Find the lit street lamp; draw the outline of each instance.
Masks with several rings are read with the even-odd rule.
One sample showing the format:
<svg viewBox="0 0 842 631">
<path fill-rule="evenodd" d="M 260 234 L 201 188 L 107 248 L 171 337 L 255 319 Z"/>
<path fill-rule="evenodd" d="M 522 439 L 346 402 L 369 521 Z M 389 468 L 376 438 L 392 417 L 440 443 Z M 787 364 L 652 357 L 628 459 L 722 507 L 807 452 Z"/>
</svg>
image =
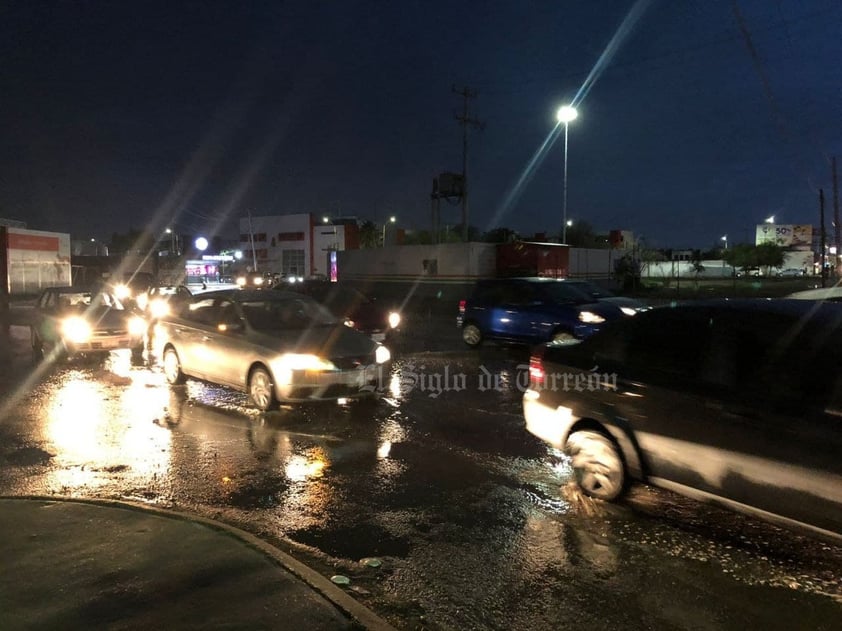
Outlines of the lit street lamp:
<svg viewBox="0 0 842 631">
<path fill-rule="evenodd" d="M 723 235 L 721 238 L 721 239 L 724 243 L 724 249 L 727 250 L 728 248 L 728 239 L 727 235 Z"/>
<path fill-rule="evenodd" d="M 765 219 L 764 222 L 770 224 L 774 224 L 775 220 L 774 214 Z"/>
<path fill-rule="evenodd" d="M 386 228 L 387 224 L 384 220 L 382 238 L 383 245 L 385 248 L 386 242 Z M 389 219 L 390 224 L 391 223 L 395 223 L 396 221 L 396 217 L 392 215 Z"/>
<path fill-rule="evenodd" d="M 569 123 L 576 119 L 578 115 L 577 110 L 572 106 L 566 105 L 559 108 L 557 112 L 557 119 L 559 123 L 564 125 L 564 165 L 563 188 L 563 210 L 562 241 L 563 245 L 567 243 L 567 229 L 568 225 L 567 218 L 567 192 L 568 154 L 568 129 Z"/>
</svg>

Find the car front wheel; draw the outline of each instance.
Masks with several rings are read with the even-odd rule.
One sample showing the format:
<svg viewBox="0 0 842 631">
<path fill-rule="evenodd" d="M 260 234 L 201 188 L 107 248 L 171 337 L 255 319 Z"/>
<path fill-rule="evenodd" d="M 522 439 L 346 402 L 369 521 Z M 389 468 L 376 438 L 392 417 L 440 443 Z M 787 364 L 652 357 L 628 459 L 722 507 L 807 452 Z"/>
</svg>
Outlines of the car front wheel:
<svg viewBox="0 0 842 631">
<path fill-rule="evenodd" d="M 577 483 L 584 493 L 595 498 L 607 501 L 611 501 L 619 497 L 625 489 L 625 470 L 623 461 L 616 446 L 607 436 L 595 431 L 577 431 L 568 438 L 565 448 L 565 453 L 570 456 L 574 475 Z"/>
<path fill-rule="evenodd" d="M 163 363 L 163 368 L 165 377 L 170 384 L 177 385 L 184 383 L 185 379 L 185 376 L 181 368 L 180 360 L 176 351 L 171 347 L 164 350 Z"/>
<path fill-rule="evenodd" d="M 262 411 L 266 411 L 271 409 L 275 406 L 276 402 L 274 391 L 274 385 L 270 375 L 265 369 L 258 367 L 253 370 L 250 376 L 248 388 L 250 397 L 256 407 Z"/>
<path fill-rule="evenodd" d="M 475 324 L 469 323 L 464 326 L 462 330 L 462 337 L 464 342 L 471 347 L 476 347 L 481 343 L 483 338 L 481 330 Z"/>
</svg>

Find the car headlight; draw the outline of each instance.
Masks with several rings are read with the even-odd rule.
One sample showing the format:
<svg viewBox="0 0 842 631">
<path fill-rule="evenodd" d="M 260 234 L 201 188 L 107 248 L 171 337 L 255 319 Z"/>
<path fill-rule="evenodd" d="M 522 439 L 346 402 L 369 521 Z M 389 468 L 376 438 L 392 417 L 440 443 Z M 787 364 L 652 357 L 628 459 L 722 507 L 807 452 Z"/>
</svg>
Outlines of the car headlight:
<svg viewBox="0 0 842 631">
<path fill-rule="evenodd" d="M 324 359 L 312 354 L 306 354 L 288 353 L 281 356 L 279 363 L 282 368 L 290 370 L 335 370 L 336 368 L 334 364 L 328 360 Z"/>
<path fill-rule="evenodd" d="M 349 319 L 345 319 L 344 321 L 344 325 L 349 327 L 354 329 L 355 323 L 353 320 Z"/>
<path fill-rule="evenodd" d="M 396 328 L 400 324 L 401 318 L 399 313 L 395 312 L 390 312 L 388 316 L 388 323 L 391 328 Z"/>
<path fill-rule="evenodd" d="M 131 298 L 131 290 L 127 285 L 123 284 L 118 284 L 115 288 L 114 293 L 118 299 L 123 300 Z"/>
<path fill-rule="evenodd" d="M 145 333 L 147 325 L 145 320 L 138 316 L 134 316 L 129 319 L 128 325 L 129 331 L 132 336 L 141 336 Z"/>
<path fill-rule="evenodd" d="M 375 360 L 377 364 L 382 364 L 390 360 L 391 356 L 389 349 L 385 346 L 379 345 L 376 350 L 375 355 Z"/>
<path fill-rule="evenodd" d="M 149 301 L 149 296 L 145 293 L 139 293 L 136 299 L 136 302 L 139 309 L 144 310 L 147 308 Z"/>
<path fill-rule="evenodd" d="M 72 317 L 63 321 L 61 327 L 63 336 L 69 341 L 73 343 L 83 343 L 89 341 L 92 335 L 92 330 L 89 324 L 81 317 Z"/>
<path fill-rule="evenodd" d="M 629 307 L 622 307 L 620 308 L 622 312 L 623 313 L 628 316 L 633 316 L 637 314 L 637 310 L 635 308 Z"/>
<path fill-rule="evenodd" d="M 596 324 L 605 322 L 605 318 L 593 312 L 589 311 L 583 311 L 579 313 L 578 318 L 581 322 L 591 324 Z"/>
<path fill-rule="evenodd" d="M 264 278 L 262 277 L 256 277 L 253 279 L 254 285 L 262 285 L 264 282 Z"/>
<path fill-rule="evenodd" d="M 149 311 L 153 318 L 161 318 L 167 316 L 170 312 L 169 305 L 167 301 L 162 299 L 157 299 L 152 301 L 149 305 Z"/>
<path fill-rule="evenodd" d="M 241 287 L 244 287 L 246 284 L 246 278 L 244 277 L 238 277 L 236 280 L 236 284 Z"/>
</svg>

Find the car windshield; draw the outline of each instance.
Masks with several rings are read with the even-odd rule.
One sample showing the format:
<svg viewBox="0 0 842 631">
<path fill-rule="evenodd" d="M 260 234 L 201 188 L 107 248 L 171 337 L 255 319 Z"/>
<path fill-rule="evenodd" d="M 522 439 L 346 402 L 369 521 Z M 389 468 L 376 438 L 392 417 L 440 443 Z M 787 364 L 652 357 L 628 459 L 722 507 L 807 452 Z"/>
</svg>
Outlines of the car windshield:
<svg viewBox="0 0 842 631">
<path fill-rule="evenodd" d="M 336 317 L 321 305 L 314 301 L 302 298 L 287 298 L 280 300 L 274 299 L 245 301 L 241 303 L 243 313 L 250 326 L 256 330 L 263 332 L 269 332 L 293 329 L 303 329 L 318 326 L 333 326 L 339 323 Z"/>
<path fill-rule="evenodd" d="M 68 292 L 59 294 L 57 303 L 59 310 L 71 310 L 86 309 L 90 307 L 107 307 L 121 310 L 124 308 L 122 304 L 114 295 L 107 292 L 87 291 L 81 291 L 79 292 Z"/>
</svg>

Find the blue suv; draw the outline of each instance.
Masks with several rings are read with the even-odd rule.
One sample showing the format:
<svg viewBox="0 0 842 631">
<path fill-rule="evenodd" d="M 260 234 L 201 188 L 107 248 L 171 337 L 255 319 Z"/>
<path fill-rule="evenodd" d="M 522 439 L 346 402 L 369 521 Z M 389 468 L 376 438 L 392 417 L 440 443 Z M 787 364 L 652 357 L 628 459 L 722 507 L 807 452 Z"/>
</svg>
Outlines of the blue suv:
<svg viewBox="0 0 842 631">
<path fill-rule="evenodd" d="M 486 339 L 518 343 L 537 344 L 550 341 L 562 342 L 584 339 L 597 331 L 604 322 L 629 316 L 630 311 L 608 301 L 602 301 L 576 287 L 575 282 L 546 278 L 511 278 L 479 281 L 469 299 L 460 301 L 457 324 L 467 345 L 474 347 Z"/>
</svg>

